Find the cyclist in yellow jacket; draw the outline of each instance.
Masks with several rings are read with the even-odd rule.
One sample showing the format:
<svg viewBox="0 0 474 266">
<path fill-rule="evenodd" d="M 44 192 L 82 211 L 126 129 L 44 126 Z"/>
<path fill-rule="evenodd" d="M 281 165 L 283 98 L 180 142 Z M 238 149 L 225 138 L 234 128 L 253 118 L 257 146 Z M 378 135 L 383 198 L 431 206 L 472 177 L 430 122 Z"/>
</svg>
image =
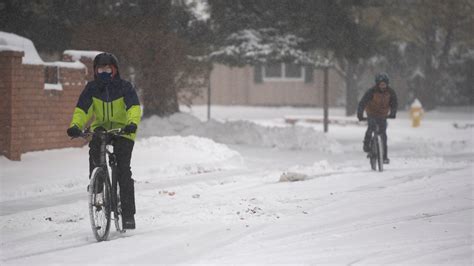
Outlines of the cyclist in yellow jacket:
<svg viewBox="0 0 474 266">
<path fill-rule="evenodd" d="M 100 53 L 94 59 L 93 65 L 94 69 L 94 80 L 87 83 L 86 87 L 81 94 L 73 114 L 73 118 L 67 131 L 67 134 L 72 137 L 79 137 L 88 121 L 93 117 L 95 118 L 91 125 L 92 130 L 100 130 L 118 128 L 122 128 L 126 134 L 117 138 L 114 142 L 114 151 L 117 157 L 118 173 L 118 180 L 120 188 L 120 196 L 122 205 L 123 229 L 135 229 L 135 221 L 134 216 L 136 211 L 135 207 L 134 184 L 130 165 L 132 152 L 137 129 L 141 119 L 141 110 L 139 100 L 136 91 L 130 82 L 121 79 L 118 67 L 118 61 L 114 55 L 109 53 Z M 99 162 L 99 140 L 93 138 L 89 144 L 89 155 L 90 175 Z"/>
</svg>

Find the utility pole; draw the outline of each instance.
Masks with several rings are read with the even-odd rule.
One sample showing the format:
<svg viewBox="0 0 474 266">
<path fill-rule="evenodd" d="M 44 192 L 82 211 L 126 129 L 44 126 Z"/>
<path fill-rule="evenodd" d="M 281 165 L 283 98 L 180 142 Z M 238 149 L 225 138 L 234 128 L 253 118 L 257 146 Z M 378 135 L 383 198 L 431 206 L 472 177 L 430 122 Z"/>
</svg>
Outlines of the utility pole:
<svg viewBox="0 0 474 266">
<path fill-rule="evenodd" d="M 208 98 L 207 105 L 208 105 L 207 110 L 207 120 L 210 121 L 211 119 L 211 73 L 212 67 L 209 67 L 208 78 L 208 83 L 207 94 Z"/>
<path fill-rule="evenodd" d="M 324 119 L 324 132 L 327 133 L 328 131 L 328 122 L 329 124 L 328 117 L 328 111 L 329 107 L 328 98 L 328 83 L 329 83 L 328 79 L 329 65 L 328 67 L 327 65 L 323 67 L 324 73 L 324 82 L 323 95 L 323 99 Z"/>
</svg>

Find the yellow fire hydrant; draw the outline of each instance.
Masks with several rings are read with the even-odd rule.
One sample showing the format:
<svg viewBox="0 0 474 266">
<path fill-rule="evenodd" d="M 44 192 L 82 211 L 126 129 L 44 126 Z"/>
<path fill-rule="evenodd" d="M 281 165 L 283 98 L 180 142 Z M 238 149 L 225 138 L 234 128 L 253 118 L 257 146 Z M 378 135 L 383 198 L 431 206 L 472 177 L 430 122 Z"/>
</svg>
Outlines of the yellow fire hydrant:
<svg viewBox="0 0 474 266">
<path fill-rule="evenodd" d="M 410 111 L 410 115 L 412 119 L 412 127 L 416 127 L 415 128 L 420 126 L 421 119 L 424 113 L 421 103 L 418 99 L 415 99 L 411 106 Z"/>
</svg>

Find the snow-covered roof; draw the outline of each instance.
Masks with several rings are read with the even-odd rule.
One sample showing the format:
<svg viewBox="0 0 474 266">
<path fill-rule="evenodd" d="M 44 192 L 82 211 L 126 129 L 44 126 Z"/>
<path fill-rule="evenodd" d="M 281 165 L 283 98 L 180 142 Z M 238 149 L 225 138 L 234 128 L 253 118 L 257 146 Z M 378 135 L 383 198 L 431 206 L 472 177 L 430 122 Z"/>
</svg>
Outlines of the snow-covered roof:
<svg viewBox="0 0 474 266">
<path fill-rule="evenodd" d="M 72 60 L 75 61 L 79 61 L 81 57 L 85 57 L 87 58 L 94 59 L 96 55 L 97 55 L 103 52 L 101 51 L 94 51 L 76 50 L 65 50 L 63 54 L 71 56 Z"/>
<path fill-rule="evenodd" d="M 0 51 L 24 51 L 23 64 L 40 65 L 44 63 L 37 51 L 32 41 L 28 39 L 15 34 L 6 32 L 0 31 Z"/>
<path fill-rule="evenodd" d="M 23 64 L 38 65 L 57 66 L 63 68 L 74 68 L 79 69 L 86 68 L 86 66 L 80 62 L 76 61 L 74 56 L 82 55 L 83 56 L 89 57 L 97 55 L 98 51 L 79 51 L 69 50 L 65 51 L 73 57 L 74 62 L 64 62 L 60 61 L 52 62 L 44 62 L 39 55 L 32 41 L 28 39 L 18 35 L 11 33 L 0 31 L 0 51 L 20 51 L 24 52 L 24 56 L 22 62 Z"/>
</svg>

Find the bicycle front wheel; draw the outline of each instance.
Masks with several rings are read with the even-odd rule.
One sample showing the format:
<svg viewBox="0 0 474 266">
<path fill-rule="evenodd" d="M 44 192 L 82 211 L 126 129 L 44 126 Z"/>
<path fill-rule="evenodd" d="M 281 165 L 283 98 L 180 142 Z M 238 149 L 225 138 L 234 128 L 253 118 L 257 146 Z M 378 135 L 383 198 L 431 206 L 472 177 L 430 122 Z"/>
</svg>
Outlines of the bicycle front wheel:
<svg viewBox="0 0 474 266">
<path fill-rule="evenodd" d="M 107 171 L 100 167 L 98 167 L 93 170 L 92 175 L 88 189 L 89 195 L 89 210 L 91 226 L 94 235 L 97 241 L 103 241 L 107 239 L 109 234 L 111 217 L 111 208 L 110 185 Z"/>
<path fill-rule="evenodd" d="M 383 170 L 383 147 L 382 140 L 380 135 L 377 135 L 377 155 L 377 161 L 378 169 L 381 173 Z"/>
<path fill-rule="evenodd" d="M 377 144 L 374 137 L 371 139 L 370 146 L 370 152 L 368 155 L 370 162 L 371 167 L 373 171 L 377 170 Z"/>
</svg>

